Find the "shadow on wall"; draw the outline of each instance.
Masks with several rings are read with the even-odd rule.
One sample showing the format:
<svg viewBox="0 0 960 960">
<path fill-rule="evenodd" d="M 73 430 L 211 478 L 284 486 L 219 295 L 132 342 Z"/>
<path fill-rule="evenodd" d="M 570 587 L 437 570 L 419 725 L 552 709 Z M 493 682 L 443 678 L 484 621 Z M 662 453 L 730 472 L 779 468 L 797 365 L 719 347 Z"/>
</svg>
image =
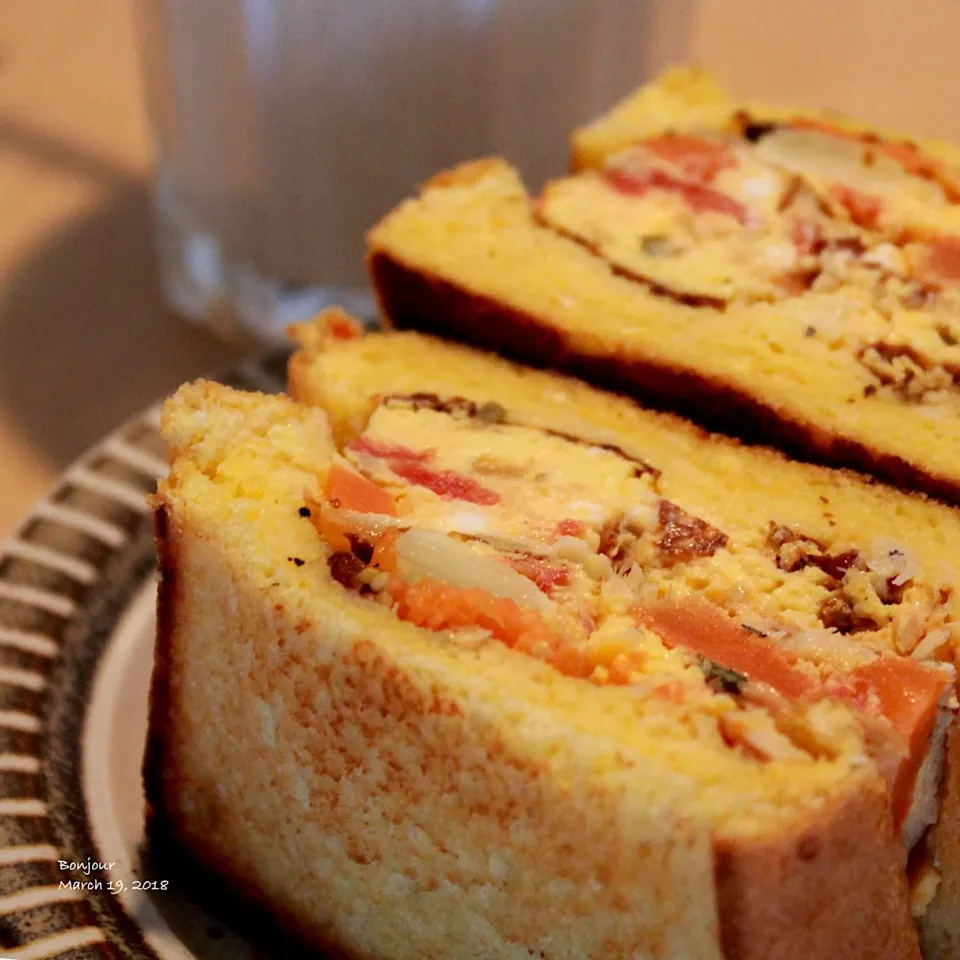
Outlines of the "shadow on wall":
<svg viewBox="0 0 960 960">
<path fill-rule="evenodd" d="M 103 188 L 101 203 L 46 239 L 22 261 L 0 290 L 0 406 L 29 442 L 54 466 L 65 466 L 118 423 L 176 387 L 179 382 L 223 367 L 235 357 L 230 349 L 171 314 L 160 300 L 151 231 L 149 195 L 145 185 L 72 153 L 66 146 L 8 126 L 0 129 L 0 148 L 51 165 L 66 167 L 99 181 Z"/>
</svg>

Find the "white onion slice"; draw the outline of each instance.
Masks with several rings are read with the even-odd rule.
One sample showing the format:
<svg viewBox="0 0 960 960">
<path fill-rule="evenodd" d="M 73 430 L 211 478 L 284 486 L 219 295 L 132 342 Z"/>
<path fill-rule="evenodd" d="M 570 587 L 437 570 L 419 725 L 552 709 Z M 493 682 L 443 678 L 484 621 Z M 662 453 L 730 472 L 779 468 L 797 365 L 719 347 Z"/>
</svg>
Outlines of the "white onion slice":
<svg viewBox="0 0 960 960">
<path fill-rule="evenodd" d="M 471 534 L 467 531 L 462 530 L 452 527 L 449 532 L 464 534 L 468 536 L 474 536 L 495 549 L 506 552 L 526 553 L 541 557 L 548 557 L 553 555 L 552 545 L 526 537 L 513 536 L 497 533 L 489 533 Z"/>
<path fill-rule="evenodd" d="M 546 616 L 556 614 L 556 606 L 532 582 L 501 561 L 482 555 L 463 543 L 438 532 L 413 528 L 399 535 L 395 545 L 400 575 L 409 582 L 425 577 L 463 588 L 479 587 L 497 596 L 508 598 L 525 608 L 532 609 Z"/>
<path fill-rule="evenodd" d="M 878 654 L 864 645 L 856 643 L 845 636 L 833 630 L 820 628 L 789 628 L 784 631 L 782 623 L 778 632 L 767 633 L 783 648 L 790 651 L 802 659 L 818 664 L 825 664 L 834 668 L 840 667 L 846 671 L 853 670 L 859 665 L 877 660 Z"/>
<path fill-rule="evenodd" d="M 904 839 L 907 850 L 911 850 L 920 839 L 927 828 L 937 822 L 940 809 L 940 789 L 946 752 L 946 732 L 954 717 L 954 711 L 946 705 L 952 691 L 948 688 L 939 705 L 937 721 L 930 738 L 927 753 L 916 776 L 911 806 L 901 826 L 901 835 Z"/>
<path fill-rule="evenodd" d="M 760 140 L 756 146 L 757 155 L 763 160 L 794 172 L 819 175 L 831 180 L 867 188 L 880 186 L 884 182 L 893 185 L 909 179 L 902 166 L 892 159 L 875 150 L 872 166 L 864 165 L 864 146 L 856 142 L 812 130 L 780 129 L 772 132 Z"/>
<path fill-rule="evenodd" d="M 923 637 L 910 654 L 914 659 L 923 660 L 933 657 L 941 647 L 942 647 L 950 640 L 951 632 L 947 627 L 942 627 L 930 631 Z"/>
<path fill-rule="evenodd" d="M 478 539 L 499 550 L 529 554 L 541 557 L 573 562 L 581 566 L 592 579 L 599 579 L 611 572 L 610 561 L 606 557 L 599 555 L 583 540 L 570 536 L 559 536 L 552 544 L 527 538 L 489 533 L 476 535 Z M 451 532 L 465 532 L 455 530 Z"/>
</svg>

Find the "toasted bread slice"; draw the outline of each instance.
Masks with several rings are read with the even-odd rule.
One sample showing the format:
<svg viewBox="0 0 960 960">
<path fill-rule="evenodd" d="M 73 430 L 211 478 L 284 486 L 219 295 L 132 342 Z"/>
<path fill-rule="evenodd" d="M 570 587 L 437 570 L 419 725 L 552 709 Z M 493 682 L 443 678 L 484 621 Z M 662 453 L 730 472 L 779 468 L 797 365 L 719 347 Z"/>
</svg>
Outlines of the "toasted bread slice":
<svg viewBox="0 0 960 960">
<path fill-rule="evenodd" d="M 953 302 L 944 291 L 935 306 L 890 306 L 864 278 L 835 262 L 828 289 L 813 288 L 773 301 L 718 303 L 665 292 L 662 272 L 653 284 L 636 278 L 643 268 L 617 262 L 608 249 L 593 248 L 542 221 L 570 215 L 570 207 L 545 211 L 528 196 L 514 169 L 501 160 L 470 163 L 427 184 L 418 198 L 404 202 L 369 233 L 369 267 L 384 316 L 396 327 L 417 329 L 487 347 L 536 365 L 575 372 L 601 385 L 619 389 L 730 434 L 771 441 L 798 455 L 832 464 L 859 467 L 892 481 L 960 503 L 960 391 L 950 371 L 960 359 L 960 324 L 954 335 Z"/>
<path fill-rule="evenodd" d="M 892 830 L 889 799 L 880 775 L 859 749 L 838 748 L 832 755 L 762 759 L 718 736 L 718 720 L 701 702 L 730 711 L 728 695 L 711 693 L 695 660 L 675 674 L 652 658 L 644 676 L 699 684 L 697 699 L 672 701 L 570 673 L 544 652 L 500 639 L 496 620 L 483 631 L 417 619 L 402 580 L 409 558 L 396 539 L 395 606 L 384 602 L 376 571 L 392 545 L 378 538 L 372 554 L 357 534 L 346 548 L 370 576 L 343 560 L 344 514 L 371 509 L 389 527 L 391 501 L 413 527 L 433 522 L 446 499 L 431 490 L 439 475 L 460 498 L 474 491 L 444 466 L 475 437 L 505 435 L 574 464 L 591 448 L 536 428 L 462 416 L 463 410 L 404 404 L 371 412 L 371 394 L 403 379 L 402 364 L 363 365 L 364 349 L 393 348 L 372 337 L 326 353 L 323 386 L 338 440 L 333 441 L 322 411 L 202 383 L 182 389 L 164 410 L 173 468 L 156 501 L 161 564 L 160 621 L 146 778 L 156 834 L 172 836 L 247 896 L 264 904 L 313 943 L 367 958 L 586 956 L 788 958 L 918 956 L 902 869 L 904 849 Z M 434 459 L 407 459 L 387 439 L 400 429 L 433 432 L 445 445 Z M 397 458 L 408 481 L 388 483 L 357 472 L 364 458 Z M 599 396 L 577 414 L 599 429 L 632 415 Z M 512 517 L 509 481 L 491 473 L 485 482 L 502 492 L 501 517 Z M 623 471 L 623 484 L 639 490 L 650 474 Z M 478 568 L 492 559 L 465 540 Z M 556 629 L 575 628 L 575 618 L 557 614 Z M 402 468 L 413 461 L 434 472 L 427 477 Z M 583 423 L 561 416 L 565 430 L 580 431 Z M 508 381 L 524 375 L 504 366 Z"/>
<path fill-rule="evenodd" d="M 342 588 L 328 570 L 329 547 L 300 513 L 306 492 L 316 493 L 334 450 L 323 413 L 280 398 L 250 395 L 203 383 L 183 388 L 165 409 L 163 429 L 172 451 L 172 471 L 156 501 L 161 567 L 160 620 L 147 771 L 148 796 L 163 829 L 248 897 L 265 905 L 311 942 L 363 958 L 578 957 L 593 955 L 719 957 L 709 825 L 691 805 L 689 785 L 669 773 L 666 751 L 659 750 L 665 776 L 653 775 L 631 705 L 571 681 L 556 685 L 551 670 L 496 643 L 479 650 L 445 642 Z M 871 806 L 869 787 L 853 785 L 836 803 Z"/>
</svg>

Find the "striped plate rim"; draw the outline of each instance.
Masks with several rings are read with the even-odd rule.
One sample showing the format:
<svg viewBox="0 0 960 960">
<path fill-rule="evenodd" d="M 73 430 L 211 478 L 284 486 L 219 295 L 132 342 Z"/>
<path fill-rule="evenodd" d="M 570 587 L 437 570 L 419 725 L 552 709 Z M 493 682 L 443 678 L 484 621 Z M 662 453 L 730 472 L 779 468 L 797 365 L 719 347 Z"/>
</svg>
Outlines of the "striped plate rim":
<svg viewBox="0 0 960 960">
<path fill-rule="evenodd" d="M 153 569 L 152 521 L 146 498 L 166 471 L 158 404 L 122 424 L 68 468 L 7 539 L 0 543 L 0 956 L 6 960 L 92 960 L 155 957 L 116 896 L 64 886 L 59 861 L 97 862 L 96 849 L 83 801 L 81 755 L 85 710 L 97 661 L 116 623 Z M 217 380 L 235 387 L 273 393 L 284 389 L 286 353 L 248 361 Z M 94 873 L 70 877 L 86 881 L 98 875 Z"/>
</svg>

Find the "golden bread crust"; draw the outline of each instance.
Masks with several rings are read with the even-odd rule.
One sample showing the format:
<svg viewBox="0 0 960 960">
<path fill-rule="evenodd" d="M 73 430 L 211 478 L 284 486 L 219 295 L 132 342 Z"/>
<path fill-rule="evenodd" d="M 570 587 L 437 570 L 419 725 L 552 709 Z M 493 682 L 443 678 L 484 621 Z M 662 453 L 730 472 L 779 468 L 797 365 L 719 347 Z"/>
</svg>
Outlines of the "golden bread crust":
<svg viewBox="0 0 960 960">
<path fill-rule="evenodd" d="M 289 337 L 300 346 L 290 355 L 287 365 L 287 392 L 297 402 L 324 409 L 328 407 L 327 398 L 322 380 L 314 375 L 312 370 L 313 360 L 325 351 L 328 344 L 337 339 L 331 327 L 331 318 L 335 322 L 340 312 L 337 307 L 322 313 L 313 321 L 288 326 Z M 335 441 L 341 445 L 361 431 L 366 418 L 376 405 L 376 400 L 371 398 L 350 419 L 350 424 L 344 424 L 341 419 L 328 415 L 331 431 Z"/>
<path fill-rule="evenodd" d="M 669 125 L 670 119 L 697 117 L 707 126 L 711 120 L 718 125 L 733 109 L 727 92 L 715 77 L 698 65 L 670 67 L 651 83 L 630 94 L 599 118 L 575 130 L 572 137 L 571 167 L 574 172 L 603 165 L 608 156 L 633 142 L 647 131 L 648 126 Z"/>
<path fill-rule="evenodd" d="M 171 551 L 172 535 L 170 510 L 161 498 L 154 498 L 152 502 L 153 510 L 158 581 L 157 608 L 157 626 L 148 705 L 148 729 L 142 768 L 146 805 L 145 813 L 148 833 L 153 822 L 162 820 L 165 805 L 163 796 L 164 740 L 169 699 L 169 654 L 173 613 L 177 605 L 176 592 L 177 574 Z"/>
<path fill-rule="evenodd" d="M 252 926 L 256 932 L 272 939 L 274 925 L 319 949 L 331 960 L 377 960 L 372 957 L 344 951 L 336 942 L 315 929 L 297 912 L 267 898 L 256 881 L 231 869 L 233 865 L 211 836 L 197 835 L 176 811 L 177 789 L 185 778 L 180 763 L 183 747 L 176 743 L 171 722 L 170 669 L 174 652 L 175 624 L 179 607 L 179 558 L 182 551 L 181 537 L 169 502 L 162 496 L 153 501 L 158 575 L 157 628 L 149 707 L 149 721 L 143 769 L 146 810 L 145 834 L 155 857 L 190 876 L 206 902 L 218 901 L 233 914 L 236 904 L 229 901 L 232 896 L 242 898 L 254 911 L 239 926 Z"/>
<path fill-rule="evenodd" d="M 488 157 L 462 163 L 456 167 L 437 173 L 427 180 L 421 189 L 444 188 L 461 185 L 471 185 L 482 180 L 503 162 L 497 157 Z"/>
<path fill-rule="evenodd" d="M 855 793 L 844 806 L 826 811 L 799 829 L 767 843 L 718 841 L 715 850 L 717 889 L 724 953 L 728 960 L 796 960 L 825 957 L 920 957 L 916 937 L 905 911 L 907 885 L 902 863 L 891 852 L 892 827 L 887 798 L 880 786 Z"/>
<path fill-rule="evenodd" d="M 863 496 L 869 488 L 890 493 L 897 499 L 929 504 L 942 522 L 945 515 L 958 516 L 949 508 L 931 502 L 923 493 L 908 489 L 895 489 L 879 484 L 874 477 L 853 470 L 794 460 L 782 448 L 745 443 L 739 438 L 713 431 L 675 412 L 641 404 L 626 394 L 600 389 L 559 369 L 534 366 L 509 359 L 511 339 L 502 351 L 496 352 L 409 328 L 393 332 L 389 331 L 364 337 L 367 343 L 378 337 L 412 338 L 428 367 L 417 370 L 420 385 L 441 393 L 459 388 L 478 403 L 495 398 L 497 391 L 515 390 L 521 381 L 536 375 L 538 397 L 551 386 L 570 397 L 577 416 L 615 433 L 619 441 L 626 442 L 631 431 L 641 424 L 660 433 L 667 431 L 695 444 L 713 444 L 751 459 L 749 470 L 775 464 L 778 469 L 788 468 L 799 484 L 801 474 L 809 482 L 821 484 L 850 484 Z M 346 410 L 343 397 L 331 390 L 324 371 L 324 354 L 337 348 L 327 330 L 326 312 L 314 320 L 289 328 L 298 347 L 288 359 L 288 394 L 299 403 L 323 407 L 335 436 L 338 423 L 345 437 L 352 439 L 365 426 L 369 413 L 378 402 L 376 391 L 360 378 L 352 385 Z M 452 377 L 438 373 L 437 365 L 459 369 L 470 363 L 482 370 L 486 388 L 482 393 L 466 385 L 458 373 Z M 443 290 L 440 295 L 481 299 L 458 289 Z M 379 352 L 364 362 L 381 364 Z M 391 381 L 381 382 L 387 390 L 400 389 Z M 581 409 L 591 400 L 595 405 L 589 414 Z M 525 315 L 518 315 L 516 323 L 526 323 Z M 431 281 L 443 286 L 451 286 L 445 281 Z M 602 417 L 596 416 L 601 407 L 605 409 Z M 382 380 L 382 369 L 374 377 Z M 955 531 L 960 536 L 960 521 Z M 538 404 L 547 410 L 548 403 Z"/>
<path fill-rule="evenodd" d="M 492 738 L 479 757 L 465 730 L 461 705 L 438 691 L 432 698 L 403 668 L 382 658 L 373 642 L 357 641 L 331 662 L 315 665 L 304 659 L 311 632 L 304 629 L 299 650 L 283 654 L 284 636 L 268 613 L 253 629 L 219 632 L 220 649 L 192 647 L 193 619 L 210 595 L 189 597 L 176 613 L 169 658 L 176 691 L 216 684 L 225 706 L 171 696 L 165 724 L 162 799 L 166 829 L 245 896 L 266 904 L 305 940 L 324 949 L 333 943 L 356 958 L 520 956 L 538 942 L 548 957 L 577 957 L 583 934 L 571 936 L 572 947 L 549 931 L 564 923 L 590 927 L 595 916 L 614 948 L 638 956 L 681 956 L 675 947 L 683 908 L 661 926 L 644 930 L 631 923 L 645 896 L 660 900 L 669 914 L 669 893 L 654 876 L 672 874 L 669 865 L 649 856 L 618 829 L 617 800 L 587 787 L 579 804 L 548 787 L 544 769 Z M 431 789 L 441 771 L 449 778 L 489 779 L 487 800 L 465 789 L 471 806 L 458 810 L 418 794 Z M 277 722 L 273 752 L 261 742 L 254 704 L 270 699 Z M 502 943 L 478 910 L 483 875 L 508 936 Z M 496 891 L 500 871 L 520 872 L 513 880 L 539 884 L 522 911 L 510 903 L 508 876 Z M 197 573 L 189 532 L 167 551 L 182 572 Z M 421 782 L 405 772 L 411 758 L 402 751 L 419 747 L 425 752 L 414 761 L 430 771 Z M 322 693 L 337 702 L 330 718 L 316 718 L 314 700 Z M 305 809 L 288 777 L 300 776 L 309 786 L 309 807 Z M 380 784 L 364 784 L 378 753 L 384 765 Z M 538 822 L 537 843 L 527 847 L 522 836 L 529 817 Z M 490 865 L 475 858 L 482 849 L 493 858 L 515 856 L 517 862 Z M 596 871 L 607 869 L 610 888 L 589 889 Z M 407 815 L 418 807 L 432 811 L 434 820 Z M 244 677 L 239 664 L 252 659 L 256 672 Z M 416 738 L 399 734 L 408 725 L 421 728 Z M 221 672 L 235 681 L 232 689 L 223 689 Z M 323 876 L 312 875 L 319 857 Z M 434 914 L 435 932 L 424 928 Z M 479 933 L 469 949 L 471 927 Z"/>
</svg>

